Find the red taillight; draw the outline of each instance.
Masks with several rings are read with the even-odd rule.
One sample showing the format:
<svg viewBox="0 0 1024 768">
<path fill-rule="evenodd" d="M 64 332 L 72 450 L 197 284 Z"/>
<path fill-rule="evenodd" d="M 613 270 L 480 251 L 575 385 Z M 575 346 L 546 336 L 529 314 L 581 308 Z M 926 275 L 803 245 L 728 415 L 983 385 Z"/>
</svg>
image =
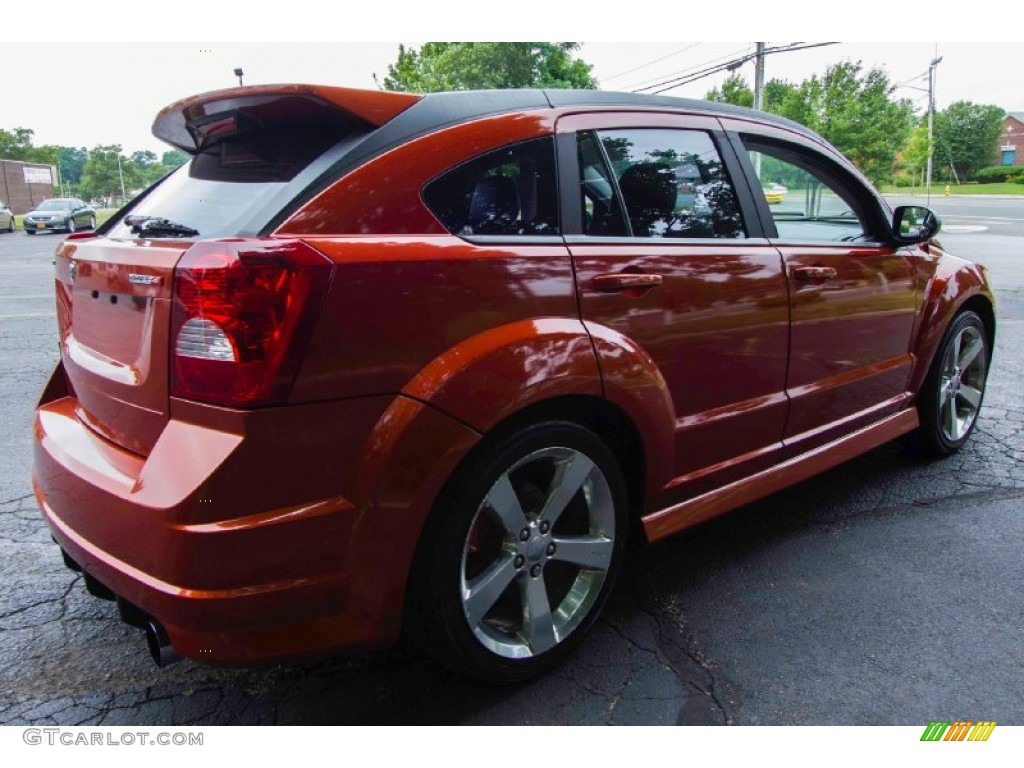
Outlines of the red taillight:
<svg viewBox="0 0 1024 768">
<path fill-rule="evenodd" d="M 248 407 L 283 403 L 287 397 L 329 282 L 333 264 L 326 257 L 301 241 L 239 240 L 197 243 L 183 255 L 175 270 L 171 334 L 171 396 L 225 405 Z"/>
</svg>

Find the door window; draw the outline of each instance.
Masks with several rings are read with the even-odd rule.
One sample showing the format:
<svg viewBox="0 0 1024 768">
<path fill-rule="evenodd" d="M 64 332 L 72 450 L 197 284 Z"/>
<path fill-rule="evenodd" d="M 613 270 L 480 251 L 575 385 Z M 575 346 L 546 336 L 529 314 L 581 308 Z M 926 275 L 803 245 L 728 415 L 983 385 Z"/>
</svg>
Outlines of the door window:
<svg viewBox="0 0 1024 768">
<path fill-rule="evenodd" d="M 660 129 L 605 130 L 578 134 L 578 147 L 584 233 L 592 235 L 673 238 L 744 238 L 745 230 L 737 199 L 716 146 L 710 135 L 704 131 Z"/>
<path fill-rule="evenodd" d="M 832 172 L 827 168 L 823 159 L 812 157 L 796 148 L 763 141 L 744 135 L 743 140 L 765 201 L 781 241 L 798 243 L 805 242 L 849 243 L 872 240 L 863 201 Z"/>
</svg>

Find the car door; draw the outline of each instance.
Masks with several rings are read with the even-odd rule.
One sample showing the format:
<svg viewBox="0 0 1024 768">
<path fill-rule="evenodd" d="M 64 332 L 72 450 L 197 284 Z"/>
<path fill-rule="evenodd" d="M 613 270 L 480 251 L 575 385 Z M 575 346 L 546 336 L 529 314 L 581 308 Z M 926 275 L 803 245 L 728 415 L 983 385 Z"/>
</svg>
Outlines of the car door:
<svg viewBox="0 0 1024 768">
<path fill-rule="evenodd" d="M 576 270 L 582 318 L 593 334 L 604 328 L 627 337 L 650 356 L 662 374 L 674 408 L 672 477 L 656 478 L 664 498 L 649 500 L 655 505 L 666 505 L 771 466 L 779 457 L 787 407 L 785 387 L 788 341 L 788 315 L 786 281 L 779 252 L 761 235 L 757 223 L 746 219 L 732 177 L 741 171 L 715 118 L 657 113 L 589 113 L 561 117 L 557 124 L 566 236 Z"/>
<path fill-rule="evenodd" d="M 916 313 L 914 251 L 888 243 L 889 220 L 877 197 L 853 173 L 808 140 L 774 129 L 753 130 L 737 122 L 741 161 L 747 166 L 768 235 L 783 257 L 788 282 L 791 323 L 790 359 L 786 384 L 791 406 L 785 432 L 786 458 L 805 452 L 896 412 L 908 400 L 907 385 L 913 359 L 909 349 Z"/>
</svg>

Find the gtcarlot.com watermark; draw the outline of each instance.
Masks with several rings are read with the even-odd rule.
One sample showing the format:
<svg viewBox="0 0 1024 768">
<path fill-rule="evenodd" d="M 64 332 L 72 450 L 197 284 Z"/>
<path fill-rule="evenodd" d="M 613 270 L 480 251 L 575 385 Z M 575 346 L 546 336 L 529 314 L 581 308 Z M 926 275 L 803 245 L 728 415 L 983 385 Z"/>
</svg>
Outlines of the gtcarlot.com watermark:
<svg viewBox="0 0 1024 768">
<path fill-rule="evenodd" d="M 45 728 L 25 728 L 22 735 L 23 742 L 28 745 L 69 746 L 202 746 L 204 734 L 200 732 L 190 732 L 177 731 L 173 732 L 131 731 L 114 732 L 76 728 L 43 727 Z"/>
</svg>

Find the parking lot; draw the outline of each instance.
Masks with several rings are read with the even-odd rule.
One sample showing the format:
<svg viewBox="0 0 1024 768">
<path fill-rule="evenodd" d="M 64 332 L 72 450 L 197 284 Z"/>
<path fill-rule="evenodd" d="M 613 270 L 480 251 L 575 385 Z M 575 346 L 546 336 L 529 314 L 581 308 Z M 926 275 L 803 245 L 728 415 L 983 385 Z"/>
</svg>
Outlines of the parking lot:
<svg viewBox="0 0 1024 768">
<path fill-rule="evenodd" d="M 114 605 L 88 596 L 80 577 L 65 569 L 30 494 L 32 408 L 57 358 L 51 258 L 61 235 L 0 235 L 0 557 L 5 587 L 0 593 L 0 724 L 355 724 L 359 723 L 628 724 L 925 724 L 930 720 L 995 720 L 1002 724 L 1024 724 L 1024 605 L 1020 547 L 1024 534 L 1024 200 L 938 198 L 931 201 L 946 223 L 941 239 L 949 250 L 987 264 L 996 290 L 999 328 L 987 394 L 974 439 L 961 454 L 943 461 L 924 461 L 892 443 L 830 472 L 651 548 L 637 550 L 600 624 L 568 663 L 539 681 L 516 688 L 486 688 L 464 683 L 409 646 L 315 663 L 227 670 L 186 661 L 161 670 L 150 662 L 141 631 L 121 624 Z"/>
</svg>

